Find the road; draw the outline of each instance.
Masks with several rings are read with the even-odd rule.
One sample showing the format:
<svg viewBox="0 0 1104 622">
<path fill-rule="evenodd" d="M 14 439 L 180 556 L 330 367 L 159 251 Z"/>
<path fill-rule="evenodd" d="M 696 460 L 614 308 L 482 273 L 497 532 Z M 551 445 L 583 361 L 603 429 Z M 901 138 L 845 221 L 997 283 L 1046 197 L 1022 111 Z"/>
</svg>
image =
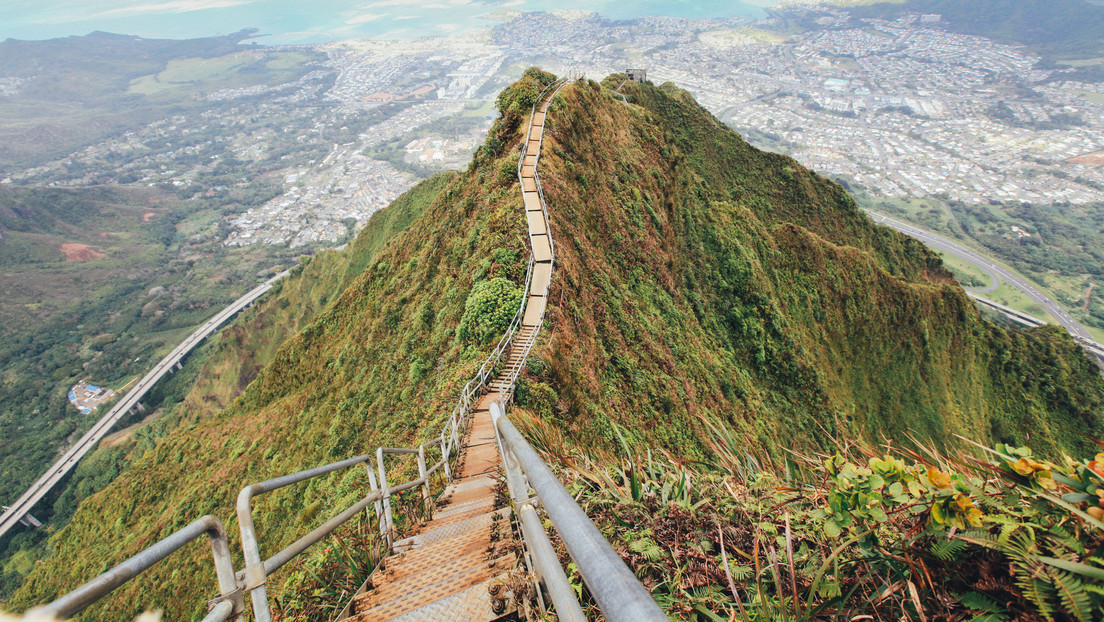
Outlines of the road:
<svg viewBox="0 0 1104 622">
<path fill-rule="evenodd" d="M 983 297 L 973 292 L 967 291 L 969 297 L 981 304 L 1004 314 L 1016 323 L 1031 327 L 1036 327 L 1044 325 L 1046 321 L 1003 305 Z M 1094 358 L 1104 371 L 1104 346 L 1094 341 L 1074 337 L 1074 340 Z"/>
<path fill-rule="evenodd" d="M 1073 336 L 1080 341 L 1095 343 L 1090 333 L 1064 310 L 1052 301 L 1039 290 L 993 260 L 943 237 L 912 225 L 869 210 L 864 210 L 875 221 L 921 241 L 930 247 L 962 259 L 984 271 L 992 278 L 1002 281 L 1018 289 L 1039 305 Z M 986 288 L 980 291 L 989 291 L 995 288 Z"/>
<path fill-rule="evenodd" d="M 226 307 L 192 333 L 156 365 L 105 415 L 71 447 L 26 491 L 0 517 L 0 539 L 9 530 L 66 475 L 74 468 L 81 458 L 97 445 L 100 441 L 123 416 L 138 404 L 148 391 L 195 347 L 225 322 L 269 291 L 277 281 L 288 275 L 289 271 L 284 271 L 255 288 Z"/>
</svg>

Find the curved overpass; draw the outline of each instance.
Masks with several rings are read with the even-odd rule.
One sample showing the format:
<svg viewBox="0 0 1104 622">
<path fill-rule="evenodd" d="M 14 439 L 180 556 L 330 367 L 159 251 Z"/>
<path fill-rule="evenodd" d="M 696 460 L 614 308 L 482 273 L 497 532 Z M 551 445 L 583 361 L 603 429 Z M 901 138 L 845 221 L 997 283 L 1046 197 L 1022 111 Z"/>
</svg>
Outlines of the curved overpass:
<svg viewBox="0 0 1104 622">
<path fill-rule="evenodd" d="M 1043 308 L 1062 326 L 1079 341 L 1094 341 L 1090 333 L 1064 310 L 1031 284 L 991 259 L 948 239 L 899 220 L 868 210 L 863 210 L 876 222 L 887 226 L 916 239 L 930 247 L 962 259 L 989 274 L 991 278 L 1000 280 L 1018 289 Z M 988 288 L 976 291 L 991 291 Z"/>
<path fill-rule="evenodd" d="M 250 291 L 223 309 L 193 332 L 150 370 L 139 381 L 124 397 L 71 447 L 0 516 L 0 539 L 5 535 L 16 523 L 62 479 L 74 468 L 81 458 L 93 448 L 127 412 L 136 407 L 149 390 L 167 373 L 171 372 L 189 352 L 225 322 L 269 291 L 277 281 L 288 275 L 290 271 L 284 271 Z"/>
<path fill-rule="evenodd" d="M 979 295 L 997 289 L 1001 280 L 1018 289 L 1046 310 L 1086 351 L 1104 369 L 1104 346 L 1096 342 L 1085 328 L 1039 290 L 993 260 L 948 239 L 905 222 L 863 208 L 870 218 L 879 224 L 885 225 L 922 242 L 933 249 L 953 255 L 984 271 L 994 281 L 990 287 L 979 289 L 967 289 L 966 293 L 974 300 L 1009 317 L 1015 322 L 1028 326 L 1043 325 L 1045 321 L 1002 305 Z"/>
</svg>

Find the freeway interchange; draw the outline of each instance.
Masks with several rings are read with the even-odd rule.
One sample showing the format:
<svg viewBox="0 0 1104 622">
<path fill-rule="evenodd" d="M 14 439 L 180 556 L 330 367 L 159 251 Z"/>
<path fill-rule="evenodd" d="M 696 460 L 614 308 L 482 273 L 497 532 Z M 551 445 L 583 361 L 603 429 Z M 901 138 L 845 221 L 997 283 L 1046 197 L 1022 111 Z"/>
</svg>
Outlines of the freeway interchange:
<svg viewBox="0 0 1104 622">
<path fill-rule="evenodd" d="M 236 300 L 198 328 L 144 375 L 134 387 L 71 447 L 0 516 L 0 538 L 8 532 L 37 503 L 74 468 L 81 458 L 94 448 L 124 415 L 135 408 L 146 394 L 166 373 L 170 373 L 190 351 L 232 317 L 272 289 L 276 282 L 288 275 L 288 270 L 276 275 Z"/>
</svg>

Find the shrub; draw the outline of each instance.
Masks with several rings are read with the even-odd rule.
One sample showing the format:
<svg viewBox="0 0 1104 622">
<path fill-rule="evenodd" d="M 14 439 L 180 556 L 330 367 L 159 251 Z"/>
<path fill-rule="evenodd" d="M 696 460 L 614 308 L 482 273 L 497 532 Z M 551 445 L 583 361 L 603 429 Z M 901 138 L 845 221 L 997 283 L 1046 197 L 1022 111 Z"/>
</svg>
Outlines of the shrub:
<svg viewBox="0 0 1104 622">
<path fill-rule="evenodd" d="M 505 331 L 520 305 L 524 294 L 523 290 L 507 279 L 496 277 L 475 284 L 465 303 L 465 308 L 458 329 L 460 339 L 478 344 L 500 335 Z"/>
<path fill-rule="evenodd" d="M 542 87 L 536 82 L 530 79 L 524 78 L 501 92 L 496 101 L 496 107 L 502 114 L 513 113 L 527 113 L 538 100 Z"/>
<path fill-rule="evenodd" d="M 552 387 L 543 382 L 529 382 L 527 388 L 526 394 L 524 397 L 524 405 L 543 418 L 548 418 L 552 416 L 554 407 L 558 399 L 558 395 Z"/>
</svg>

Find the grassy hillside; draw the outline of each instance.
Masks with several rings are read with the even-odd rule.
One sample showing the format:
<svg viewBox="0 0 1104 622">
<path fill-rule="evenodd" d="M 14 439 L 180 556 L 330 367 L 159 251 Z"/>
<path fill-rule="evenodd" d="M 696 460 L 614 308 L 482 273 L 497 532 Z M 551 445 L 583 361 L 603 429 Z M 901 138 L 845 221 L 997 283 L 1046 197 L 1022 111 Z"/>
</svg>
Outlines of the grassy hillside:
<svg viewBox="0 0 1104 622">
<path fill-rule="evenodd" d="M 541 172 L 557 244 L 558 274 L 553 284 L 550 341 L 538 354 L 548 364 L 533 378 L 547 415 L 560 417 L 578 440 L 613 442 L 615 423 L 639 441 L 687 454 L 700 444 L 701 417 L 732 427 L 752 446 L 768 451 L 784 438 L 787 446 L 823 447 L 833 438 L 902 438 L 907 433 L 945 444 L 955 432 L 979 439 L 1032 444 L 1049 452 L 1079 444 L 1075 431 L 1100 434 L 1103 387 L 1095 367 L 1058 331 L 1010 332 L 983 321 L 936 257 L 917 242 L 869 222 L 839 186 L 805 170 L 790 158 L 753 149 L 676 88 L 628 85 L 622 89 L 636 105 L 625 106 L 593 84 L 564 91 L 551 118 Z"/>
<path fill-rule="evenodd" d="M 788 158 L 756 151 L 676 88 L 627 84 L 625 105 L 593 81 L 567 87 L 552 105 L 541 168 L 558 255 L 546 328 L 518 394 L 519 404 L 561 434 L 567 450 L 628 445 L 663 448 L 681 459 L 712 456 L 713 425 L 749 451 L 769 456 L 787 448 L 830 447 L 833 438 L 930 437 L 944 445 L 954 434 L 1031 444 L 1044 453 L 1080 446 L 1071 429 L 1099 435 L 1104 381 L 1068 338 L 1050 330 L 1009 332 L 983 321 L 936 257 L 917 243 L 867 221 L 844 191 Z M 236 533 L 231 511 L 237 490 L 247 483 L 387 445 L 403 446 L 434 433 L 492 340 L 457 331 L 508 314 L 508 302 L 477 312 L 468 295 L 482 282 L 493 282 L 501 301 L 514 301 L 528 255 L 516 176 L 516 156 L 528 100 L 540 89 L 534 72 L 498 99 L 504 113 L 467 171 L 450 179 L 423 212 L 367 261 L 340 271 L 352 279 L 348 287 L 288 341 L 228 408 L 164 439 L 101 492 L 84 501 L 69 526 L 52 539 L 53 555 L 35 568 L 8 606 L 16 609 L 45 601 L 204 513 L 216 513 Z M 168 606 L 172 617 L 197 617 L 214 584 L 203 548 L 196 546 L 87 614 L 88 619 L 116 619 L 145 607 Z M 257 505 L 263 551 L 275 551 L 364 491 L 363 475 L 354 473 L 305 487 L 281 490 Z M 228 401 L 256 365 L 243 355 L 208 370 L 214 403 Z M 287 574 L 269 580 L 270 593 L 279 596 Z"/>
<path fill-rule="evenodd" d="M 437 428 L 447 416 L 461 387 L 487 352 L 488 343 L 459 340 L 454 336 L 475 281 L 501 277 L 519 284 L 527 261 L 523 223 L 516 208 L 515 159 L 504 147 L 518 139 L 517 128 L 501 129 L 503 147 L 484 156 L 493 164 L 458 177 L 440 177 L 429 183 L 446 185 L 438 195 L 432 185 L 423 187 L 421 197 L 433 200 L 404 214 L 395 204 L 381 215 L 396 231 L 417 212 L 425 212 L 390 241 L 386 231 L 362 234 L 364 244 L 384 244 L 376 256 L 327 271 L 340 278 L 358 275 L 343 293 L 310 292 L 317 305 L 329 304 L 304 330 L 281 346 L 270 363 L 229 408 L 161 440 L 105 489 L 84 502 L 68 526 L 50 541 L 55 554 L 36 568 L 6 606 L 19 609 L 63 592 L 67 586 L 102 569 L 105 558 L 118 559 L 148 544 L 209 511 L 227 519 L 238 489 L 245 484 L 350 455 L 381 444 L 406 446 L 431 422 Z M 118 599 L 90 614 L 93 619 L 114 619 L 149 606 L 179 603 L 171 615 L 199 618 L 209 583 L 206 553 L 199 547 L 121 592 Z M 305 501 L 303 488 L 270 495 L 257 506 L 273 512 L 258 519 L 266 550 L 272 551 L 303 533 L 305 525 L 346 505 L 362 483 L 363 471 L 344 479 L 318 483 Z M 188 400 L 228 400 L 252 363 L 250 351 L 211 364 Z M 293 324 L 297 319 L 272 312 L 274 325 Z M 63 571 L 53 565 L 62 559 L 77 559 L 76 566 Z M 286 286 L 275 303 L 287 292 L 289 307 L 302 304 Z M 276 577 L 271 591 L 278 596 L 282 577 Z M 253 331 L 242 328 L 242 340 Z"/>
<path fill-rule="evenodd" d="M 59 487 L 35 510 L 36 516 L 47 522 L 47 530 L 16 529 L 0 550 L 0 599 L 12 593 L 33 566 L 33 559 L 46 555 L 44 539 L 50 532 L 66 525 L 78 503 L 110 483 L 112 479 L 179 427 L 194 424 L 213 415 L 231 403 L 274 355 L 280 344 L 304 327 L 346 288 L 391 237 L 408 226 L 452 178 L 448 175 L 438 175 L 420 184 L 395 200 L 390 209 L 375 214 L 360 234 L 343 252 L 325 251 L 303 262 L 257 305 L 240 313 L 226 328 L 202 344 L 184 360 L 184 369 L 160 381 L 143 401 L 153 409 L 147 418 L 130 425 L 109 436 L 94 453 L 82 462 L 68 481 Z M 8 477 L 6 481 L 13 497 L 54 458 L 54 447 L 72 428 L 56 425 L 63 415 L 37 416 L 20 425 L 16 410 L 9 407 L 0 421 L 9 439 L 0 463 Z M 21 386 L 25 391 L 37 378 L 24 367 L 33 369 L 34 359 L 17 368 L 8 367 L 6 378 L 24 378 L 5 387 L 3 395 L 11 395 Z M 55 408 L 66 410 L 63 389 Z M 28 414 L 38 400 L 26 399 Z M 45 391 L 57 384 L 47 377 Z M 110 361 L 99 360 L 98 365 L 110 365 Z"/>
<path fill-rule="evenodd" d="M 324 251 L 311 259 L 265 298 L 265 302 L 220 333 L 217 347 L 201 369 L 184 402 L 183 411 L 190 420 L 197 420 L 216 413 L 231 404 L 274 356 L 283 342 L 305 328 L 361 274 L 367 265 L 391 238 L 409 226 L 443 190 L 455 175 L 450 173 L 437 175 L 419 184 L 399 197 L 386 209 L 376 213 L 354 241 L 341 251 Z"/>
</svg>

